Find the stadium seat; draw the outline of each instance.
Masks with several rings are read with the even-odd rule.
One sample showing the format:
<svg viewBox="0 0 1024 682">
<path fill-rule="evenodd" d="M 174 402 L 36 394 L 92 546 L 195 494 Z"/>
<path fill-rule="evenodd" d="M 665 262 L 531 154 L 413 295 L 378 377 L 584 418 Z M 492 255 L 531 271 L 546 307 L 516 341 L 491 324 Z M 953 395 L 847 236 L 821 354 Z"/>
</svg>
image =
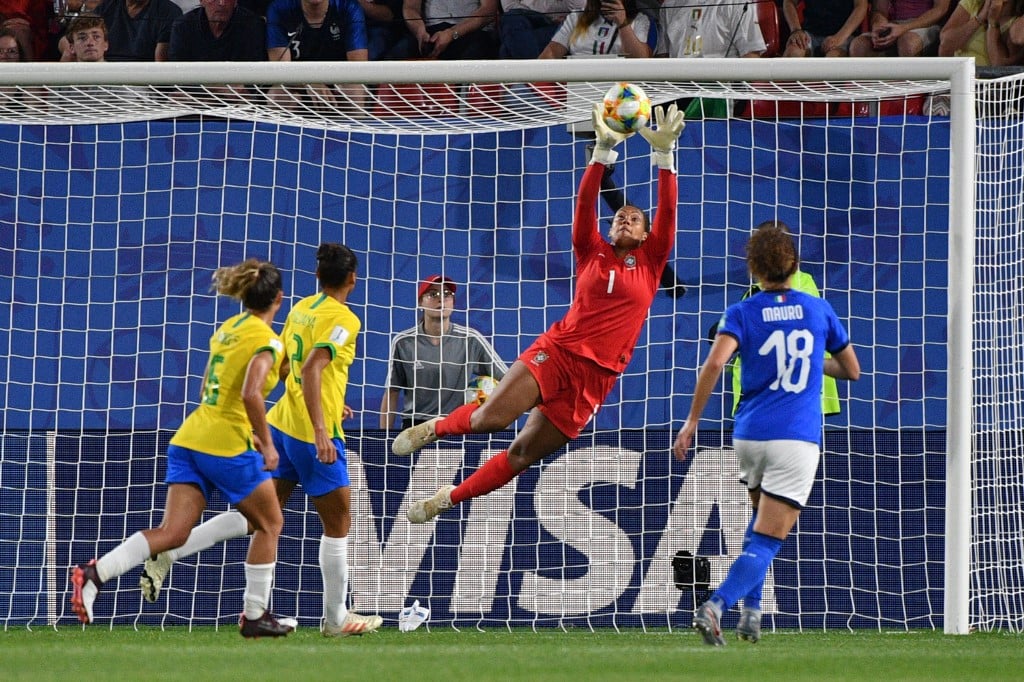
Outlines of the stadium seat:
<svg viewBox="0 0 1024 682">
<path fill-rule="evenodd" d="M 478 83 L 469 85 L 466 94 L 465 103 L 469 112 L 485 115 L 496 116 L 500 115 L 503 109 L 503 102 L 505 91 L 504 85 L 499 84 Z"/>
<path fill-rule="evenodd" d="M 529 88 L 547 104 L 560 108 L 565 106 L 567 89 L 565 83 L 553 82 L 539 82 L 528 84 Z"/>
<path fill-rule="evenodd" d="M 767 48 L 762 57 L 780 57 L 785 46 L 781 41 L 779 10 L 774 0 L 757 0 L 757 20 Z"/>
<path fill-rule="evenodd" d="M 913 116 L 922 115 L 924 102 L 927 97 L 924 95 L 915 95 L 893 100 L 881 100 L 879 107 L 879 116 Z"/>
<path fill-rule="evenodd" d="M 444 115 L 445 112 L 457 112 L 460 104 L 458 85 L 440 84 L 380 84 L 377 88 L 377 103 L 375 115 L 379 117 L 399 117 L 414 118 L 418 116 Z"/>
</svg>

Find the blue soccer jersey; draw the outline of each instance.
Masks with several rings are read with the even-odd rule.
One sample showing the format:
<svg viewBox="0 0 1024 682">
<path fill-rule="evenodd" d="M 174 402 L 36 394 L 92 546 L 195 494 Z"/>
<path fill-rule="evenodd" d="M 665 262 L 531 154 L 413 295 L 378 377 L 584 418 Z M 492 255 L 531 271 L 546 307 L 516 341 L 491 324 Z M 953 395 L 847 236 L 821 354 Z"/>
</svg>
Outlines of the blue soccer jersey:
<svg viewBox="0 0 1024 682">
<path fill-rule="evenodd" d="M 760 292 L 727 308 L 719 325 L 718 333 L 733 336 L 739 344 L 738 352 L 742 362 L 742 399 L 735 413 L 734 438 L 757 441 L 787 439 L 812 442 L 820 445 L 822 425 L 821 393 L 825 352 L 838 353 L 849 344 L 849 335 L 828 302 L 796 290 Z"/>
</svg>

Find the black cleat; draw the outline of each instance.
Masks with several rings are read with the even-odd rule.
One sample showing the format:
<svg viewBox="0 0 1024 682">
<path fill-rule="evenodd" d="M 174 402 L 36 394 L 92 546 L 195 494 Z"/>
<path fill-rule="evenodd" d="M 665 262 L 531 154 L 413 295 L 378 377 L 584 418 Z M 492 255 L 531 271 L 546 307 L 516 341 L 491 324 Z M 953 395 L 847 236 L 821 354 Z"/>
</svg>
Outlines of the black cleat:
<svg viewBox="0 0 1024 682">
<path fill-rule="evenodd" d="M 260 618 L 253 620 L 247 619 L 244 614 L 240 617 L 239 624 L 239 630 L 242 637 L 249 638 L 272 637 L 282 637 L 287 635 L 294 630 L 293 626 L 280 622 L 274 615 L 268 612 L 265 612 Z"/>
</svg>

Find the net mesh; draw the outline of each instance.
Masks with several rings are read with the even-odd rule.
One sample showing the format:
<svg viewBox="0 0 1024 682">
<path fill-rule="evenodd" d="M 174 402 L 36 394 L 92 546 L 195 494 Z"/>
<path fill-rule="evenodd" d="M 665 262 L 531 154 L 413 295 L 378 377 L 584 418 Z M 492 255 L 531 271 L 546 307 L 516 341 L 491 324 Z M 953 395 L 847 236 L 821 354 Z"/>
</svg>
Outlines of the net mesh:
<svg viewBox="0 0 1024 682">
<path fill-rule="evenodd" d="M 797 232 L 803 267 L 849 327 L 864 369 L 863 379 L 841 393 L 842 411 L 826 419 L 823 465 L 798 527 L 773 565 L 763 602 L 765 628 L 941 628 L 944 536 L 950 128 L 943 105 L 949 81 L 638 81 L 657 104 L 692 97 L 727 101 L 733 118 L 689 121 L 679 148 L 680 223 L 666 287 L 657 296 L 633 361 L 586 434 L 506 487 L 419 527 L 405 521 L 408 504 L 464 477 L 509 443 L 515 431 L 443 442 L 398 462 L 377 422 L 392 337 L 416 323 L 415 289 L 423 278 L 441 272 L 459 282 L 455 321 L 475 327 L 508 363 L 569 307 L 574 277 L 569 231 L 588 140 L 584 122 L 607 82 L 506 82 L 408 83 L 333 88 L 329 101 L 309 89 L 268 85 L 4 85 L 0 91 L 0 298 L 11 303 L 0 323 L 3 430 L 0 439 L 0 618 L 8 625 L 75 622 L 68 606 L 67 568 L 111 549 L 133 532 L 159 524 L 165 496 L 163 455 L 169 436 L 196 402 L 210 334 L 237 307 L 207 291 L 212 270 L 250 256 L 269 258 L 282 268 L 291 299 L 316 291 L 313 254 L 320 241 L 344 241 L 360 255 L 360 283 L 352 303 L 364 326 L 347 399 L 358 415 L 346 425 L 353 495 L 351 586 L 354 608 L 393 620 L 415 598 L 432 609 L 431 626 L 687 627 L 693 604 L 723 577 L 740 544 L 750 509 L 731 454 L 731 384 L 728 374 L 708 409 L 692 460 L 674 464 L 668 450 L 689 403 L 711 323 L 750 287 L 741 249 L 754 224 L 781 219 Z M 978 82 L 978 159 L 971 602 L 972 627 L 1022 629 L 1021 480 L 1017 396 L 1020 167 L 1019 78 Z M 96 605 L 98 623 L 233 624 L 240 609 L 246 541 L 238 538 L 177 562 L 158 604 L 142 602 L 135 569 L 105 586 Z M 299 490 L 288 505 L 275 583 L 274 609 L 313 627 L 320 619 L 319 520 Z M 604 222 L 624 199 L 651 210 L 656 194 L 645 142 L 628 139 L 598 204 Z M 228 507 L 216 497 L 206 515 Z"/>
</svg>

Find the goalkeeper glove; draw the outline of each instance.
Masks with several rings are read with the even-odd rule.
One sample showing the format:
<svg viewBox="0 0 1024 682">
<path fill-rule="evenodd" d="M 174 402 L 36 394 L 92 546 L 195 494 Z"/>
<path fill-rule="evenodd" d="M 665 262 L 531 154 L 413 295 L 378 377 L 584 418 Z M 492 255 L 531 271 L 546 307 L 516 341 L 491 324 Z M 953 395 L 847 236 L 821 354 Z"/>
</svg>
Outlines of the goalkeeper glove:
<svg viewBox="0 0 1024 682">
<path fill-rule="evenodd" d="M 675 171 L 675 153 L 676 141 L 685 126 L 683 112 L 679 111 L 678 106 L 674 103 L 669 106 L 667 113 L 663 106 L 657 107 L 655 111 L 657 128 L 642 128 L 639 133 L 648 141 L 652 148 L 652 157 L 659 168 Z"/>
<path fill-rule="evenodd" d="M 613 148 L 627 138 L 630 134 L 619 133 L 608 127 L 603 118 L 603 103 L 595 103 L 592 114 L 592 120 L 596 138 L 595 145 L 591 158 L 590 163 L 600 163 L 607 166 L 613 164 L 618 157 L 618 153 Z"/>
</svg>

